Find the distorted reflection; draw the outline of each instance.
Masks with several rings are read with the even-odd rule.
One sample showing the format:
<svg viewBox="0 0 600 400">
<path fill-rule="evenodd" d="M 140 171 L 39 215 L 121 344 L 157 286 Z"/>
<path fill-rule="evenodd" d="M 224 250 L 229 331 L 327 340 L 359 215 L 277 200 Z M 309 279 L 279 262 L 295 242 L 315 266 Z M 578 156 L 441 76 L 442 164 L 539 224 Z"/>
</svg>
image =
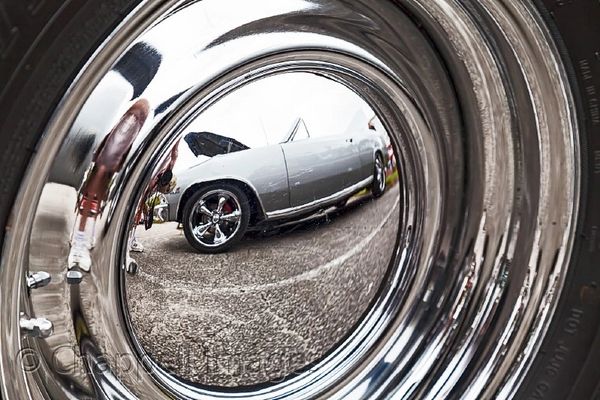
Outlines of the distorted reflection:
<svg viewBox="0 0 600 400">
<path fill-rule="evenodd" d="M 120 170 L 134 142 L 149 114 L 149 106 L 147 101 L 142 99 L 135 102 L 125 113 L 98 147 L 94 154 L 91 165 L 87 172 L 82 186 L 78 193 L 77 216 L 71 240 L 71 245 L 68 258 L 68 266 L 69 272 L 66 279 L 76 281 L 70 283 L 78 283 L 81 279 L 80 271 L 89 271 L 91 267 L 91 259 L 90 252 L 94 245 L 95 237 L 95 222 L 102 210 L 107 199 L 113 178 Z"/>
<path fill-rule="evenodd" d="M 399 223 L 398 167 L 389 136 L 373 110 L 353 91 L 324 77 L 305 73 L 287 73 L 252 82 L 223 98 L 190 121 L 153 174 L 137 208 L 129 240 L 129 251 L 134 252 L 127 284 L 128 300 L 134 330 L 143 348 L 159 365 L 194 383 L 222 386 L 252 385 L 280 379 L 315 363 L 351 333 L 377 293 L 393 254 Z"/>
</svg>

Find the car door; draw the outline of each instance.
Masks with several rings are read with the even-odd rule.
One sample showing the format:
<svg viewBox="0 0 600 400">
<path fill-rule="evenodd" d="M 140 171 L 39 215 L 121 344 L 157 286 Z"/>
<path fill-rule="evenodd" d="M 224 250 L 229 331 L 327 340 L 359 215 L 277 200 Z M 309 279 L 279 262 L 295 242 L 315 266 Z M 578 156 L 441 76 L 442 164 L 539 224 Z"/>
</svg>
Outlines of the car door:
<svg viewBox="0 0 600 400">
<path fill-rule="evenodd" d="M 366 168 L 371 168 L 372 162 L 369 165 L 369 167 L 365 166 L 366 162 L 366 158 L 365 155 L 368 150 L 365 145 L 364 136 L 359 132 L 353 132 L 349 133 L 346 133 L 346 141 L 350 143 L 354 157 L 351 161 L 351 168 L 348 169 L 345 177 L 346 181 L 345 182 L 346 187 L 350 187 L 357 184 L 370 176 L 370 174 L 365 174 Z"/>
<path fill-rule="evenodd" d="M 300 206 L 323 199 L 339 192 L 351 185 L 361 166 L 360 157 L 351 137 L 346 135 L 323 135 L 313 132 L 313 136 L 306 134 L 293 136 L 289 141 L 281 145 L 286 159 L 288 174 L 290 198 L 290 206 L 295 207 Z"/>
<path fill-rule="evenodd" d="M 374 170 L 375 155 L 378 151 L 385 154 L 382 150 L 384 149 L 378 136 L 378 134 L 372 131 L 363 131 L 356 134 L 354 141 L 360 155 L 362 165 L 361 169 L 360 178 L 361 180 L 373 176 Z"/>
</svg>

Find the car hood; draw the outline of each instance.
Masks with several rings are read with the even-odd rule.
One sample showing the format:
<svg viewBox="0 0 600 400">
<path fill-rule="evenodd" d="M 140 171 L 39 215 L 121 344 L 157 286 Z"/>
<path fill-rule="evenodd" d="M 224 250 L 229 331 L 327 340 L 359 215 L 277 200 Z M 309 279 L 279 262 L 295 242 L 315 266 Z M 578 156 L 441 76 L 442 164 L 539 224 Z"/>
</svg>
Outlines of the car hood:
<svg viewBox="0 0 600 400">
<path fill-rule="evenodd" d="M 249 147 L 234 139 L 224 136 L 209 132 L 189 132 L 184 138 L 193 154 L 197 157 L 202 155 L 210 157 L 226 154 L 249 149 Z"/>
</svg>

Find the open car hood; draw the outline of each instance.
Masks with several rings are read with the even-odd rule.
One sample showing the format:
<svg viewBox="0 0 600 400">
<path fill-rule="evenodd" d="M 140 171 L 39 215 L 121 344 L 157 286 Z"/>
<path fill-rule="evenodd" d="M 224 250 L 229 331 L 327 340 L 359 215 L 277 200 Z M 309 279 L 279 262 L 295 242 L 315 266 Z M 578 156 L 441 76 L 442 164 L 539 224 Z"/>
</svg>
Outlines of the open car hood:
<svg viewBox="0 0 600 400">
<path fill-rule="evenodd" d="M 197 157 L 201 155 L 212 157 L 219 155 L 227 154 L 235 152 L 249 149 L 249 147 L 234 139 L 224 136 L 209 132 L 192 132 L 187 134 L 184 138 L 193 154 Z"/>
</svg>

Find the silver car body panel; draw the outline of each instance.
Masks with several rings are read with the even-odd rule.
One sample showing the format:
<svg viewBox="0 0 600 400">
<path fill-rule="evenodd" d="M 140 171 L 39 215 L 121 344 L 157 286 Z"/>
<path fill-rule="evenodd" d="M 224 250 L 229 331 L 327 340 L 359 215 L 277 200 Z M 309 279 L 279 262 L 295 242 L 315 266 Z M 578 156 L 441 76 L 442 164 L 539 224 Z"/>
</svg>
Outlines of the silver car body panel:
<svg viewBox="0 0 600 400">
<path fill-rule="evenodd" d="M 184 205 L 180 203 L 182 198 L 187 198 L 187 190 L 194 190 L 197 185 L 226 180 L 242 182 L 254 192 L 264 219 L 279 219 L 297 216 L 339 201 L 368 186 L 372 181 L 373 177 L 375 154 L 380 153 L 385 159 L 387 154 L 385 140 L 379 133 L 366 130 L 358 133 L 303 139 L 286 143 L 254 148 L 213 157 L 181 172 L 176 172 L 177 184 L 176 192 L 166 196 L 170 205 L 169 219 L 175 221 L 180 216 Z"/>
<path fill-rule="evenodd" d="M 319 208 L 327 204 L 332 204 L 337 202 L 367 186 L 373 181 L 373 177 L 371 176 L 355 184 L 329 196 L 299 206 L 267 213 L 266 215 L 268 219 L 273 219 L 288 218 L 304 214 L 311 211 Z"/>
<path fill-rule="evenodd" d="M 360 176 L 361 160 L 357 149 L 347 138 L 333 137 L 300 140 L 300 141 L 282 144 L 283 151 L 286 159 L 289 181 L 290 203 L 289 207 L 298 207 L 329 196 L 357 183 L 364 177 Z"/>
</svg>

